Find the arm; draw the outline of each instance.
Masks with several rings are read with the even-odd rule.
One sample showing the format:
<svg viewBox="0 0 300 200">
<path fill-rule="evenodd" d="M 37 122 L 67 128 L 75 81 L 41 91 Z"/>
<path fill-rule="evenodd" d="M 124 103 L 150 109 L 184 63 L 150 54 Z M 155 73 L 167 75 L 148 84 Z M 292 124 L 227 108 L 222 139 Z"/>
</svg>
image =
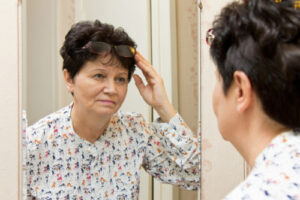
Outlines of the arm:
<svg viewBox="0 0 300 200">
<path fill-rule="evenodd" d="M 197 138 L 185 124 L 181 117 L 177 114 L 167 123 L 153 123 L 146 125 L 146 129 L 150 130 L 148 141 L 145 152 L 145 156 L 143 164 L 146 171 L 163 182 L 177 185 L 190 190 L 195 190 L 199 188 L 200 184 L 200 174 L 199 170 L 200 166 L 200 147 Z"/>
<path fill-rule="evenodd" d="M 144 100 L 158 112 L 163 123 L 153 123 L 148 126 L 150 134 L 147 145 L 144 162 L 144 168 L 151 174 L 164 182 L 182 186 L 188 189 L 198 189 L 200 182 L 200 174 L 199 170 L 200 166 L 200 147 L 197 138 L 185 124 L 183 120 L 176 112 L 176 111 L 168 99 L 162 78 L 160 76 L 149 62 L 138 52 L 137 52 L 135 56 L 136 65 L 141 69 L 143 74 L 147 81 L 147 85 L 144 84 L 142 80 L 138 75 L 134 75 L 135 84 Z"/>
</svg>

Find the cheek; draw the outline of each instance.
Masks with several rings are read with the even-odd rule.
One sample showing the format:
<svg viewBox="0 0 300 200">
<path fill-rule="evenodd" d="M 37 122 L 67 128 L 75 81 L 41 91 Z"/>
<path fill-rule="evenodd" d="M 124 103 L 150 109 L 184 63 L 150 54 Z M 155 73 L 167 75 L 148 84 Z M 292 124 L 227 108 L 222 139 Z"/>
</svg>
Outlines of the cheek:
<svg viewBox="0 0 300 200">
<path fill-rule="evenodd" d="M 123 87 L 119 90 L 120 92 L 119 93 L 122 100 L 123 102 L 125 98 L 127 93 L 128 87 L 128 85 L 127 85 Z"/>
<path fill-rule="evenodd" d="M 93 98 L 94 97 L 99 95 L 99 92 L 100 94 L 103 90 L 103 89 L 102 85 L 98 84 L 100 85 L 93 85 L 87 86 L 83 88 L 82 87 L 82 92 L 83 92 L 85 96 Z"/>
<path fill-rule="evenodd" d="M 213 93 L 212 100 L 212 104 L 214 113 L 217 117 L 217 111 L 218 103 L 217 86 L 215 86 Z"/>
</svg>

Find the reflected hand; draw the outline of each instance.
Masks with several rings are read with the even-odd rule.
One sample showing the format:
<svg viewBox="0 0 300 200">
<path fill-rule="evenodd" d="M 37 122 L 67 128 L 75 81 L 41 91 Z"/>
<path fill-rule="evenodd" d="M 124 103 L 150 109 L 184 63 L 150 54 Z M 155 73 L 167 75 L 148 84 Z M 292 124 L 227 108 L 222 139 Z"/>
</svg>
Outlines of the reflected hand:
<svg viewBox="0 0 300 200">
<path fill-rule="evenodd" d="M 162 119 L 163 121 L 168 122 L 176 113 L 176 111 L 168 99 L 163 80 L 160 75 L 156 72 L 153 66 L 138 52 L 136 52 L 135 59 L 137 67 L 141 69 L 143 74 L 146 79 L 147 83 L 147 85 L 144 84 L 140 76 L 136 74 L 133 75 L 134 80 L 137 87 L 141 95 L 147 104 L 148 104 L 153 107 L 158 113 Z"/>
</svg>

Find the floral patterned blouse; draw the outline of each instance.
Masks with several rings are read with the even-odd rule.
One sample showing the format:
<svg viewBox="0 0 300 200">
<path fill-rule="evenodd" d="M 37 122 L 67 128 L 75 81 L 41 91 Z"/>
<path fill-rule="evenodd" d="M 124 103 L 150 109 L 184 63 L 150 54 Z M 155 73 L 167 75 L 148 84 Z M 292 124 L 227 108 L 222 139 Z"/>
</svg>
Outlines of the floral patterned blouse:
<svg viewBox="0 0 300 200">
<path fill-rule="evenodd" d="M 242 183 L 229 194 L 224 200 L 263 200 L 267 199 L 274 200 L 300 200 L 300 132 L 287 131 L 281 134 L 273 139 L 271 143 L 268 146 L 256 159 L 255 165 L 252 171 L 244 182 Z"/>
<path fill-rule="evenodd" d="M 76 200 L 89 199 L 106 199 L 113 200 L 134 199 L 138 198 L 141 169 L 143 168 L 149 173 L 163 182 L 180 186 L 195 191 L 200 185 L 199 164 L 199 154 L 200 150 L 198 140 L 185 125 L 181 117 L 177 114 L 167 123 L 147 123 L 140 114 L 119 112 L 113 115 L 109 125 L 105 132 L 95 143 L 91 143 L 79 137 L 73 130 L 70 115 L 72 104 L 42 119 L 26 130 L 26 153 L 25 176 L 27 188 L 26 199 L 40 199 L 45 200 L 68 199 Z"/>
</svg>

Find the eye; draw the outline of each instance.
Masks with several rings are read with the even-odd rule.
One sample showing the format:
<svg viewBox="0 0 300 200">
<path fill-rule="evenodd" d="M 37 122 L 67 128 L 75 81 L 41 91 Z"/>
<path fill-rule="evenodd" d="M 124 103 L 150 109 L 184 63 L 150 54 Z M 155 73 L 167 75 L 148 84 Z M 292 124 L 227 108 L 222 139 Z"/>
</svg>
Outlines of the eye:
<svg viewBox="0 0 300 200">
<path fill-rule="evenodd" d="M 100 78 L 104 78 L 104 75 L 99 73 L 100 74 L 96 74 L 94 77 L 99 79 Z"/>
<path fill-rule="evenodd" d="M 122 77 L 118 77 L 117 79 L 116 77 L 116 82 L 120 83 L 124 83 L 127 82 L 127 78 Z"/>
</svg>

